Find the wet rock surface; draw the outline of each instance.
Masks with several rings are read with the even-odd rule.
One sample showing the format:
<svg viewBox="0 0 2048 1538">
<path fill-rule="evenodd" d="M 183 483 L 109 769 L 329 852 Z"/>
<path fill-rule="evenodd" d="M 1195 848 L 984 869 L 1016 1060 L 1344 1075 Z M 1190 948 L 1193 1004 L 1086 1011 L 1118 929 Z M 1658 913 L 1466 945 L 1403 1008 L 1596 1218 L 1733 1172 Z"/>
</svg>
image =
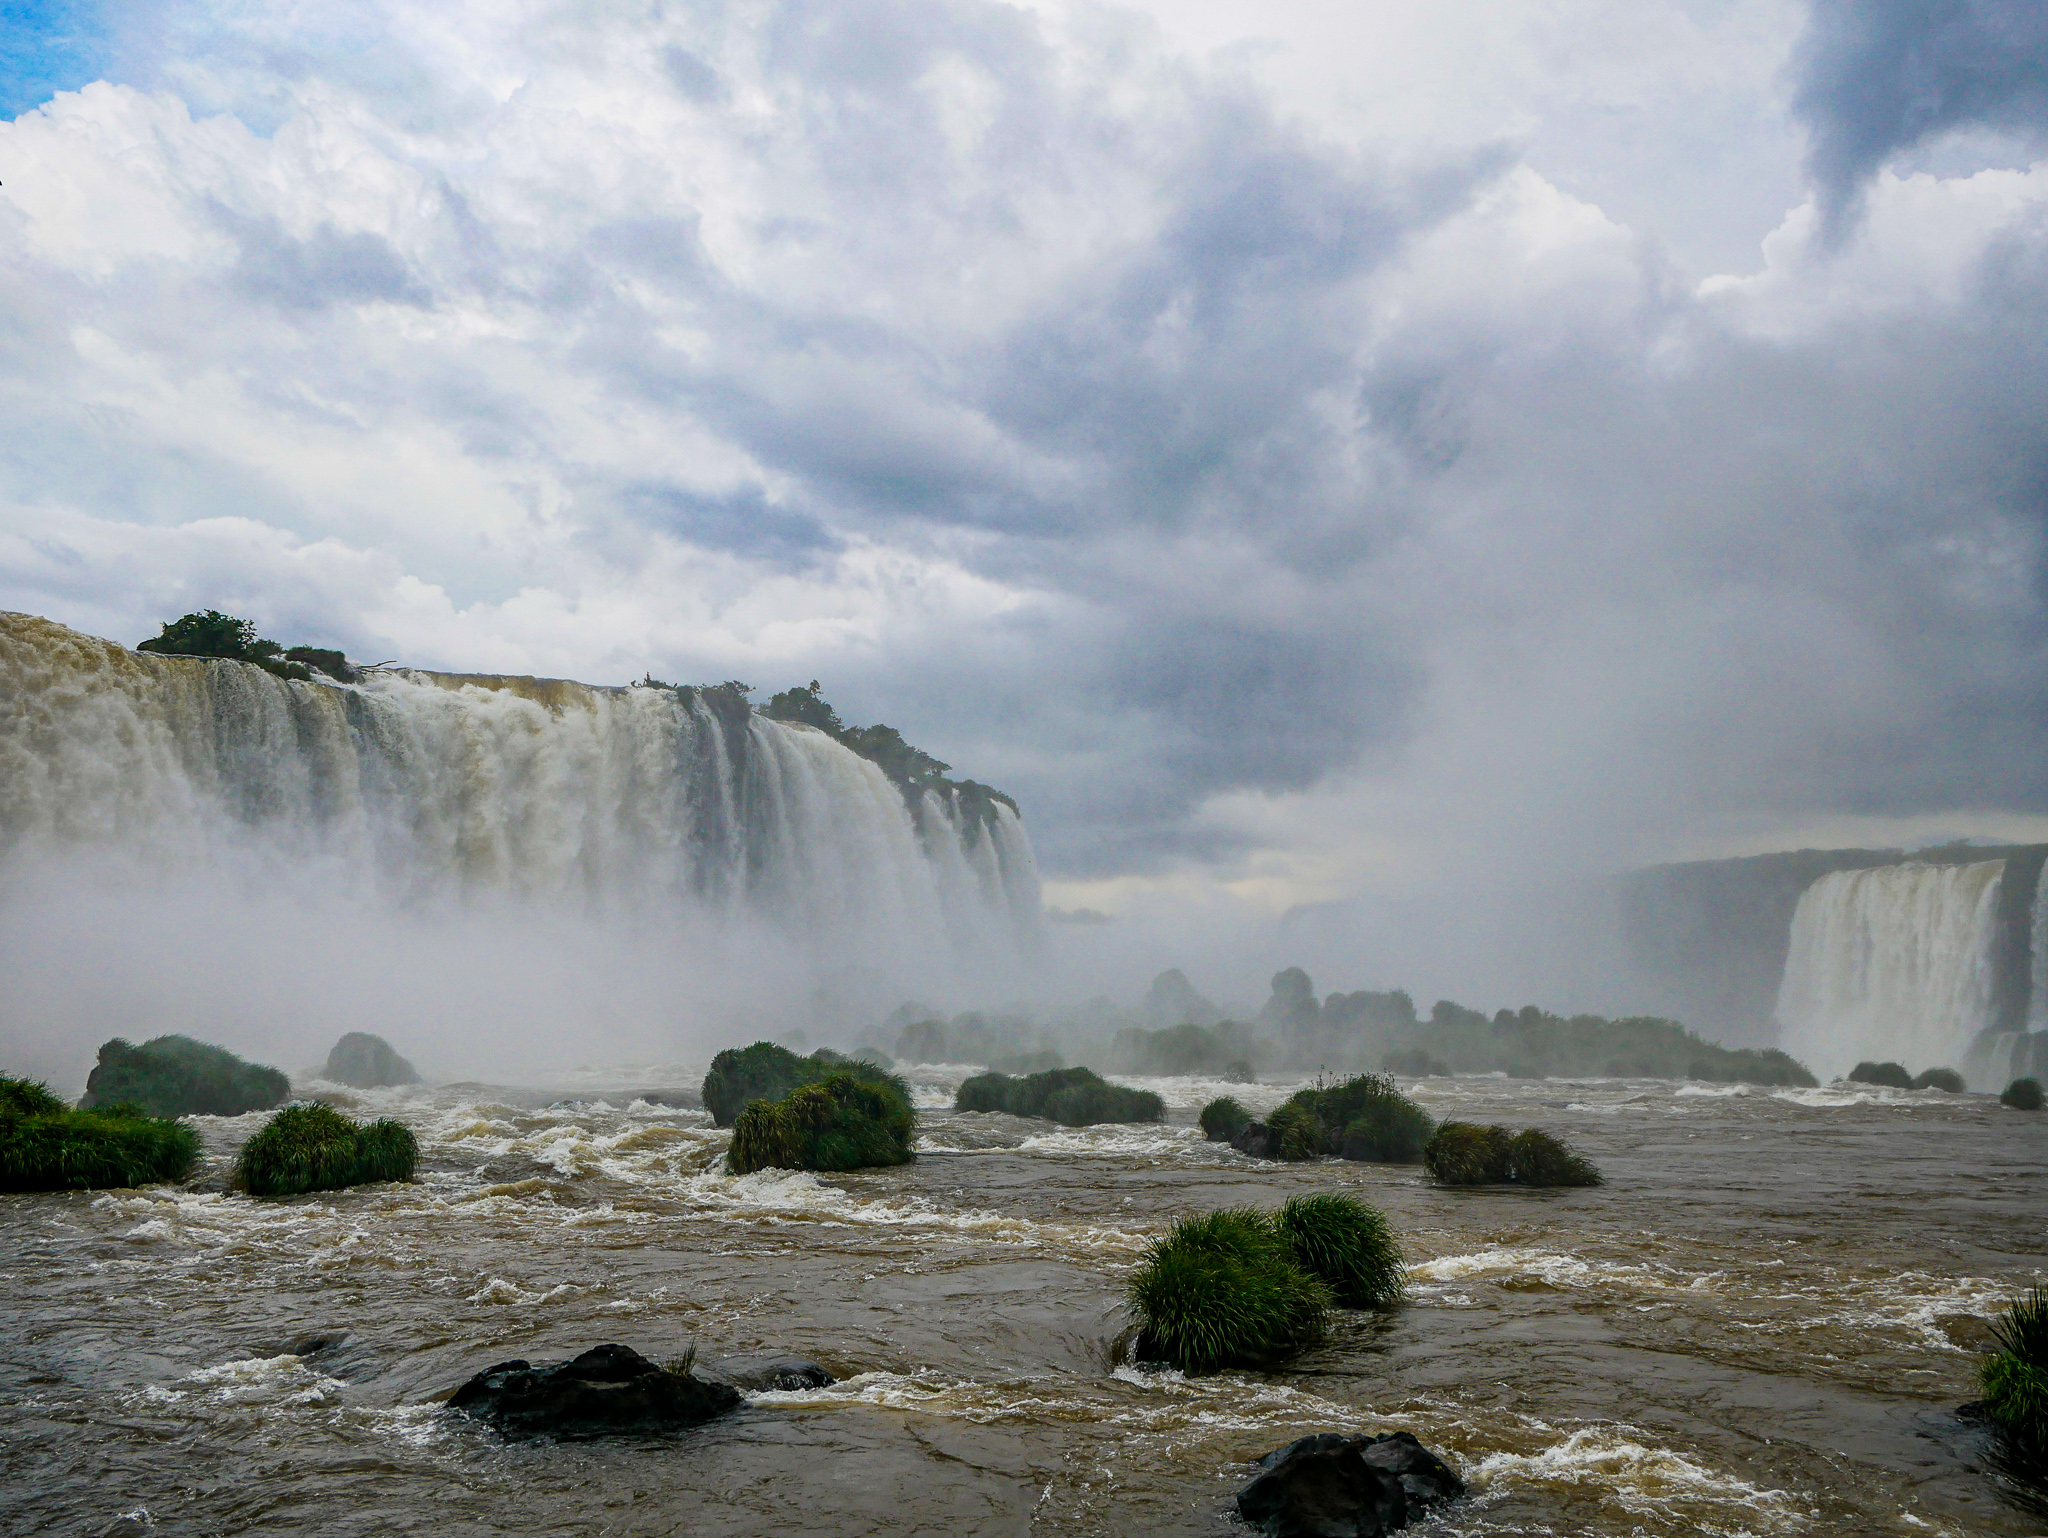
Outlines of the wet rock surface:
<svg viewBox="0 0 2048 1538">
<path fill-rule="evenodd" d="M 1456 1473 L 1408 1432 L 1397 1432 L 1374 1437 L 1325 1433 L 1299 1439 L 1257 1460 L 1261 1473 L 1239 1493 L 1237 1504 L 1244 1521 L 1271 1538 L 1375 1538 L 1421 1519 L 1439 1505 L 1463 1495 L 1466 1486 Z"/>
<path fill-rule="evenodd" d="M 826 1368 L 811 1359 L 787 1355 L 760 1355 L 727 1358 L 703 1369 L 707 1378 L 750 1392 L 793 1392 L 828 1387 L 840 1380 Z"/>
<path fill-rule="evenodd" d="M 563 1363 L 537 1368 L 523 1359 L 489 1366 L 460 1387 L 449 1401 L 450 1408 L 480 1420 L 509 1435 L 578 1438 L 608 1434 L 657 1433 L 694 1426 L 738 1407 L 742 1395 L 730 1385 L 670 1372 L 624 1345 L 605 1343 Z"/>
</svg>

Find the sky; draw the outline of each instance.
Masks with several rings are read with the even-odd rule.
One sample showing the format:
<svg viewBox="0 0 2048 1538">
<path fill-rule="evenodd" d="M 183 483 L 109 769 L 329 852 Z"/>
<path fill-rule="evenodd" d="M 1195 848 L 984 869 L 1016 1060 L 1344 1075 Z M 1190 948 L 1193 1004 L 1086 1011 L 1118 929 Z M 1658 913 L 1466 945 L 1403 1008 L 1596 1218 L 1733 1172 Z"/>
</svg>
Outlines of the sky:
<svg viewBox="0 0 2048 1538">
<path fill-rule="evenodd" d="M 199 606 L 252 617 L 266 634 L 424 666 L 579 677 L 821 683 L 849 721 L 880 721 L 1021 802 L 1056 907 L 1171 923 L 1591 876 L 1659 860 L 1964 833 L 2048 836 L 2043 540 L 2048 483 L 2048 11 L 2032 0 L 1362 0 L 1356 4 L 737 0 L 730 4 L 27 4 L 0 2 L 0 604 L 131 642 Z"/>
</svg>

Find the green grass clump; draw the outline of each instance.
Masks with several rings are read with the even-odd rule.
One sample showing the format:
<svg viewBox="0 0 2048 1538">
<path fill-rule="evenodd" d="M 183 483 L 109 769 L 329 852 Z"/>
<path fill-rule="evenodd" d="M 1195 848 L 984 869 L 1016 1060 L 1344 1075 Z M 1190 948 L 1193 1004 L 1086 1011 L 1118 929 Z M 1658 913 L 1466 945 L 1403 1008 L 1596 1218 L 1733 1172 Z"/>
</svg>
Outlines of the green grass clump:
<svg viewBox="0 0 2048 1538">
<path fill-rule="evenodd" d="M 2039 1079 L 2027 1077 L 2013 1080 L 2000 1095 L 2000 1103 L 2010 1108 L 2031 1111 L 2040 1111 L 2044 1104 L 2044 1089 Z"/>
<path fill-rule="evenodd" d="M 704 1103 L 718 1127 L 733 1127 L 745 1107 L 756 1100 L 778 1101 L 802 1086 L 819 1083 L 834 1074 L 847 1074 L 877 1082 L 894 1082 L 886 1069 L 858 1058 L 848 1058 L 830 1049 L 820 1049 L 807 1059 L 773 1042 L 761 1041 L 743 1049 L 725 1049 L 714 1060 L 701 1088 Z"/>
<path fill-rule="evenodd" d="M 1965 1080 L 1956 1070 L 1946 1067 L 1932 1067 L 1915 1076 L 1911 1082 L 1911 1087 L 1916 1090 L 1932 1088 L 1952 1093 L 1963 1093 L 1966 1088 Z"/>
<path fill-rule="evenodd" d="M 1376 1162 L 1415 1163 L 1436 1125 L 1422 1108 L 1399 1093 L 1392 1079 L 1383 1074 L 1363 1074 L 1330 1086 L 1320 1085 L 1297 1092 L 1288 1103 L 1311 1117 L 1318 1132 L 1312 1139 L 1305 1131 L 1297 1140 L 1299 1147 L 1317 1143 L 1317 1152 L 1334 1152 L 1348 1159 Z M 1269 1128 L 1281 1129 L 1281 1111 L 1268 1118 Z M 1284 1151 L 1284 1134 L 1282 1158 L 1297 1157 Z"/>
<path fill-rule="evenodd" d="M 192 1115 L 235 1116 L 280 1105 L 292 1092 L 288 1077 L 277 1068 L 249 1063 L 225 1049 L 176 1034 L 156 1037 L 138 1047 L 118 1037 L 102 1046 L 97 1063 L 89 1077 L 81 1107 L 87 1109 L 130 1103 L 159 1118 Z"/>
<path fill-rule="evenodd" d="M 1198 1120 L 1205 1138 L 1211 1141 L 1230 1142 L 1252 1119 L 1250 1112 L 1232 1097 L 1221 1097 L 1208 1103 L 1201 1111 Z"/>
<path fill-rule="evenodd" d="M 1592 1162 L 1555 1136 L 1539 1129 L 1530 1128 L 1515 1136 L 1510 1145 L 1510 1176 L 1514 1183 L 1531 1186 L 1562 1187 L 1580 1187 L 1602 1185 L 1602 1177 Z"/>
<path fill-rule="evenodd" d="M 194 1130 L 174 1120 L 149 1117 L 130 1104 L 75 1111 L 37 1082 L 0 1075 L 0 1191 L 36 1191 L 127 1187 L 186 1179 L 199 1156 L 200 1140 Z"/>
<path fill-rule="evenodd" d="M 1988 1413 L 2033 1459 L 2048 1457 L 2048 1290 L 2037 1285 L 2013 1304 L 1991 1326 L 1999 1350 L 1981 1364 L 1979 1374 Z"/>
<path fill-rule="evenodd" d="M 1303 1105 L 1290 1101 L 1269 1114 L 1266 1124 L 1274 1139 L 1273 1152 L 1275 1157 L 1288 1162 L 1302 1162 L 1322 1156 L 1330 1151 L 1327 1135 L 1320 1120 Z"/>
<path fill-rule="evenodd" d="M 1903 1066 L 1895 1062 L 1875 1062 L 1866 1061 L 1857 1063 L 1848 1076 L 1849 1081 L 1902 1089 L 1911 1089 L 1915 1087 L 1912 1077 Z"/>
<path fill-rule="evenodd" d="M 1085 1066 L 1055 1070 L 1019 1078 L 999 1073 L 986 1073 L 966 1080 L 956 1094 L 956 1111 L 1003 1112 L 1017 1116 L 1047 1118 L 1071 1127 L 1105 1123 L 1157 1122 L 1164 1116 L 1164 1102 L 1158 1094 L 1110 1084 Z"/>
<path fill-rule="evenodd" d="M 281 1111 L 244 1144 L 236 1160 L 235 1183 L 256 1197 L 277 1197 L 386 1181 L 412 1180 L 418 1159 L 417 1141 L 409 1128 L 388 1119 L 361 1126 L 325 1104 L 294 1104 Z"/>
<path fill-rule="evenodd" d="M 1304 1269 L 1274 1219 L 1251 1209 L 1231 1209 L 1178 1221 L 1166 1236 L 1152 1245 L 1128 1284 L 1127 1297 L 1140 1325 L 1138 1355 L 1192 1371 L 1208 1371 L 1228 1365 L 1260 1365 L 1320 1340 L 1334 1299 L 1330 1286 Z"/>
<path fill-rule="evenodd" d="M 893 1075 L 874 1078 L 839 1070 L 818 1083 L 800 1086 L 778 1101 L 757 1100 L 744 1107 L 736 1120 L 725 1163 L 729 1173 L 744 1174 L 770 1167 L 835 1172 L 910 1162 L 916 1117 L 905 1084 Z"/>
<path fill-rule="evenodd" d="M 1384 1216 L 1370 1205 L 1346 1195 L 1330 1193 L 1291 1198 L 1282 1208 L 1275 1222 L 1301 1266 L 1330 1286 L 1338 1306 L 1361 1309 L 1399 1299 L 1405 1288 L 1405 1271 L 1399 1246 Z"/>
<path fill-rule="evenodd" d="M 1427 1172 L 1442 1183 L 1457 1185 L 1506 1183 L 1509 1178 L 1512 1139 L 1503 1127 L 1448 1121 L 1438 1127 L 1423 1148 L 1421 1158 Z"/>
</svg>

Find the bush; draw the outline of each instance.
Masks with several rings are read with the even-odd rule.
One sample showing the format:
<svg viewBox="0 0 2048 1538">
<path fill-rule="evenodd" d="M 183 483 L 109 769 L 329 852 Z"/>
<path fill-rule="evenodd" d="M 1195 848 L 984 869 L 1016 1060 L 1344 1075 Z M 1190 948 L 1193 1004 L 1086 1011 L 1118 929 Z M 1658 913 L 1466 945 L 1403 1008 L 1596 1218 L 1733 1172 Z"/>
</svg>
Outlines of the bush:
<svg viewBox="0 0 2048 1538">
<path fill-rule="evenodd" d="M 1385 1072 L 1408 1077 L 1451 1077 L 1452 1069 L 1424 1049 L 1417 1048 L 1413 1050 L 1390 1052 L 1383 1059 L 1382 1067 Z"/>
<path fill-rule="evenodd" d="M 1338 1153 L 1348 1159 L 1378 1162 L 1415 1163 L 1436 1124 L 1420 1107 L 1399 1093 L 1392 1080 L 1382 1074 L 1365 1074 L 1332 1086 L 1300 1090 L 1288 1104 L 1307 1113 L 1316 1122 L 1318 1150 Z M 1267 1122 L 1278 1131 L 1280 1112 Z"/>
<path fill-rule="evenodd" d="M 39 1083 L 0 1075 L 0 1191 L 38 1191 L 124 1187 L 185 1180 L 199 1156 L 201 1143 L 195 1131 L 173 1120 L 153 1118 L 128 1105 L 74 1111 Z"/>
<path fill-rule="evenodd" d="M 412 1180 L 418 1157 L 417 1141 L 409 1128 L 388 1119 L 362 1126 L 324 1104 L 294 1104 L 281 1111 L 243 1145 L 236 1162 L 235 1183 L 255 1197 L 277 1197 L 386 1181 Z"/>
<path fill-rule="evenodd" d="M 1849 1081 L 1902 1089 L 1911 1089 L 1915 1087 L 1913 1079 L 1903 1066 L 1895 1062 L 1865 1062 L 1858 1063 L 1848 1076 Z"/>
<path fill-rule="evenodd" d="M 2048 1291 L 2037 1285 L 2000 1315 L 1991 1328 L 1999 1350 L 1981 1364 L 1979 1374 L 1988 1414 L 2034 1459 L 2048 1457 Z"/>
<path fill-rule="evenodd" d="M 1229 1365 L 1260 1365 L 1321 1339 L 1334 1298 L 1328 1285 L 1302 1268 L 1274 1220 L 1250 1209 L 1232 1209 L 1178 1221 L 1168 1235 L 1151 1246 L 1127 1287 L 1127 1297 L 1139 1323 L 1138 1355 L 1192 1371 L 1206 1371 Z"/>
<path fill-rule="evenodd" d="M 1017 1116 L 1047 1118 L 1071 1127 L 1103 1123 L 1155 1122 L 1164 1116 L 1164 1102 L 1158 1094 L 1109 1084 L 1085 1066 L 1048 1071 L 1017 1079 L 1002 1073 L 986 1073 L 966 1080 L 956 1094 L 956 1111 L 1001 1112 Z"/>
<path fill-rule="evenodd" d="M 1965 1079 L 1955 1070 L 1947 1067 L 1932 1067 L 1915 1076 L 1911 1082 L 1911 1087 L 1916 1090 L 1932 1088 L 1952 1093 L 1963 1093 L 1966 1089 Z"/>
<path fill-rule="evenodd" d="M 2000 1095 L 2000 1103 L 2008 1107 L 2028 1111 L 2043 1110 L 2044 1100 L 2043 1086 L 2038 1079 L 2027 1077 L 2013 1080 Z"/>
<path fill-rule="evenodd" d="M 1423 1148 L 1421 1156 L 1425 1170 L 1442 1183 L 1457 1185 L 1506 1183 L 1510 1176 L 1512 1139 L 1503 1127 L 1448 1121 L 1438 1127 Z"/>
<path fill-rule="evenodd" d="M 1252 1120 L 1250 1113 L 1234 1098 L 1223 1097 L 1212 1101 L 1202 1109 L 1198 1121 L 1205 1138 L 1211 1141 L 1229 1142 Z"/>
<path fill-rule="evenodd" d="M 180 1035 L 163 1035 L 136 1047 L 119 1037 L 102 1046 L 80 1107 L 86 1109 L 129 1103 L 156 1117 L 173 1118 L 188 1115 L 234 1116 L 275 1107 L 288 1098 L 292 1089 L 286 1075 L 276 1068 L 248 1063 L 227 1050 Z"/>
<path fill-rule="evenodd" d="M 743 1174 L 770 1167 L 834 1172 L 910 1162 L 916 1119 L 905 1084 L 893 1077 L 875 1078 L 843 1070 L 792 1091 L 779 1101 L 756 1100 L 747 1105 L 737 1118 L 725 1161 L 728 1173 Z"/>
<path fill-rule="evenodd" d="M 1293 1100 L 1270 1113 L 1266 1124 L 1272 1138 L 1271 1147 L 1273 1156 L 1286 1162 L 1304 1162 L 1330 1152 L 1327 1136 L 1321 1123 L 1306 1107 Z"/>
<path fill-rule="evenodd" d="M 725 1049 L 715 1057 L 701 1089 L 703 1101 L 718 1127 L 732 1127 L 744 1108 L 754 1100 L 779 1101 L 799 1087 L 820 1082 L 833 1074 L 845 1074 L 879 1083 L 897 1083 L 886 1069 L 859 1058 L 849 1058 L 826 1048 L 805 1058 L 775 1043 L 762 1040 L 744 1049 Z"/>
<path fill-rule="evenodd" d="M 1405 1272 L 1399 1247 L 1383 1215 L 1377 1209 L 1348 1195 L 1323 1194 L 1291 1198 L 1282 1208 L 1275 1223 L 1288 1242 L 1299 1265 L 1331 1287 L 1336 1303 L 1345 1308 L 1362 1308 L 1393 1301 L 1405 1290 Z"/>
<path fill-rule="evenodd" d="M 1529 1186 L 1582 1187 L 1602 1184 L 1602 1177 L 1594 1165 L 1568 1145 L 1547 1132 L 1531 1128 L 1514 1137 L 1510 1145 L 1510 1177 L 1515 1183 Z"/>
</svg>

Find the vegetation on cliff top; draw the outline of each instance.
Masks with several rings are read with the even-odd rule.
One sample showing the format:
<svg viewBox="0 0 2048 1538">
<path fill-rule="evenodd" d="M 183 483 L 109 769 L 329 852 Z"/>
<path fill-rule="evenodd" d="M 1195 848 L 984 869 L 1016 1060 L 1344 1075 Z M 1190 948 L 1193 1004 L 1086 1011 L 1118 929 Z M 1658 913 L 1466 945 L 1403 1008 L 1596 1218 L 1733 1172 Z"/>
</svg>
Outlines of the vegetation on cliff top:
<svg viewBox="0 0 2048 1538">
<path fill-rule="evenodd" d="M 858 755 L 876 764 L 910 801 L 930 790 L 951 803 L 962 820 L 971 824 L 994 822 L 998 804 L 1016 812 L 1016 802 L 1004 793 L 974 780 L 954 780 L 947 777 L 952 766 L 907 743 L 896 728 L 881 724 L 860 727 L 848 725 L 821 695 L 819 680 L 773 694 L 758 712 L 770 719 L 807 725 L 822 731 Z"/>
<path fill-rule="evenodd" d="M 149 1117 L 128 1104 L 75 1111 L 37 1082 L 0 1075 L 0 1191 L 35 1191 L 123 1187 L 184 1180 L 199 1156 L 200 1142 L 194 1130 L 173 1120 Z"/>
<path fill-rule="evenodd" d="M 992 1072 L 967 1079 L 956 1092 L 956 1111 L 1001 1112 L 1024 1117 L 1043 1117 L 1071 1127 L 1103 1123 L 1157 1122 L 1164 1116 L 1164 1102 L 1158 1094 L 1110 1084 L 1086 1067 L 1056 1069 L 1019 1078 Z"/>
<path fill-rule="evenodd" d="M 779 1101 L 798 1088 L 819 1082 L 837 1072 L 878 1082 L 898 1083 L 882 1067 L 823 1048 L 806 1058 L 776 1043 L 761 1040 L 743 1049 L 727 1049 L 716 1055 L 702 1086 L 702 1098 L 717 1127 L 733 1127 L 747 1105 L 756 1100 Z"/>
<path fill-rule="evenodd" d="M 152 1039 L 137 1047 L 119 1037 L 104 1044 L 88 1079 L 82 1109 L 129 1103 L 158 1118 L 197 1115 L 234 1116 L 278 1106 L 289 1096 L 291 1087 L 286 1074 L 273 1067 L 249 1063 L 227 1050 L 172 1033 Z"/>
<path fill-rule="evenodd" d="M 281 677 L 306 681 L 315 669 L 345 682 L 354 682 L 360 675 L 340 650 L 299 645 L 288 649 L 277 642 L 259 636 L 255 624 L 212 609 L 189 613 L 176 620 L 163 623 L 159 636 L 138 643 L 136 649 L 161 654 L 233 660 L 254 665 Z"/>
<path fill-rule="evenodd" d="M 903 1081 L 889 1074 L 859 1074 L 840 1067 L 816 1082 L 794 1088 L 778 1101 L 752 1100 L 739 1113 L 725 1160 L 728 1173 L 745 1174 L 770 1167 L 820 1171 L 840 1171 L 910 1162 L 916 1117 Z"/>
<path fill-rule="evenodd" d="M 418 1148 L 414 1134 L 402 1124 L 388 1119 L 361 1125 L 323 1104 L 294 1104 L 281 1111 L 243 1145 L 235 1165 L 235 1183 L 256 1197 L 278 1197 L 378 1182 L 412 1180 L 417 1166 Z"/>
</svg>

